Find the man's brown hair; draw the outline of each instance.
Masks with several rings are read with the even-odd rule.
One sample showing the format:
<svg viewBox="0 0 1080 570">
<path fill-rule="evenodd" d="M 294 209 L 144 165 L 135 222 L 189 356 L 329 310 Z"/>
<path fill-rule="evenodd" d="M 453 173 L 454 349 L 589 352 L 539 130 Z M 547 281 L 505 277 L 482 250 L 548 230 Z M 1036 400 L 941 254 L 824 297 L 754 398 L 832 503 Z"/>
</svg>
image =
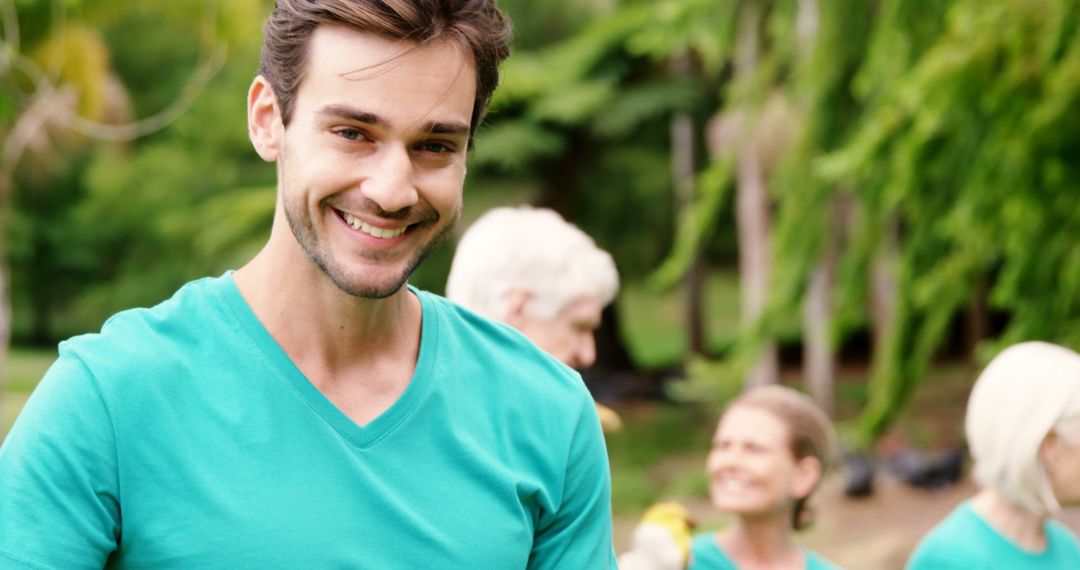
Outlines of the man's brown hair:
<svg viewBox="0 0 1080 570">
<path fill-rule="evenodd" d="M 277 99 L 284 126 L 289 124 L 295 103 L 295 95 L 306 71 L 308 47 L 312 33 L 319 25 L 339 25 L 392 40 L 400 40 L 420 45 L 445 37 L 473 55 L 476 71 L 476 92 L 470 127 L 470 135 L 475 133 L 499 80 L 498 65 L 509 55 L 510 21 L 495 5 L 494 0 L 277 0 L 275 9 L 265 24 L 259 74 L 268 80 Z"/>
</svg>

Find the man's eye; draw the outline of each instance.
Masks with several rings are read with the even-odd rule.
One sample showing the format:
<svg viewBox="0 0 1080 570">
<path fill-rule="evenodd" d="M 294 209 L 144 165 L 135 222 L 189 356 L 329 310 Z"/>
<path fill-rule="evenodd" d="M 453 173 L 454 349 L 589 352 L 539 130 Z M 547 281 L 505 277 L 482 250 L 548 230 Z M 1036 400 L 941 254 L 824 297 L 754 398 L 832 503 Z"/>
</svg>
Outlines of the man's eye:
<svg viewBox="0 0 1080 570">
<path fill-rule="evenodd" d="M 453 152 L 453 149 L 448 145 L 444 143 L 436 141 L 422 142 L 418 147 L 418 149 L 424 152 L 435 153 L 439 154 Z"/>
<path fill-rule="evenodd" d="M 357 129 L 349 128 L 342 128 L 335 131 L 337 135 L 347 140 L 352 141 L 356 141 L 360 140 L 364 138 L 363 133 Z"/>
</svg>

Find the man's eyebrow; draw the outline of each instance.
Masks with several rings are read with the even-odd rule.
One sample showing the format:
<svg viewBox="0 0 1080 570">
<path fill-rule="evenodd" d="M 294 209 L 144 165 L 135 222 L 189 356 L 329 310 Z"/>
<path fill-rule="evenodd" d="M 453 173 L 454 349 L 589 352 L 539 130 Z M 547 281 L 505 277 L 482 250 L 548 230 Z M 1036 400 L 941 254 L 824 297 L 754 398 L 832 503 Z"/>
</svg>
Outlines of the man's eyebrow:
<svg viewBox="0 0 1080 570">
<path fill-rule="evenodd" d="M 375 114 L 346 105 L 336 104 L 330 104 L 318 109 L 318 115 L 326 117 L 339 118 L 376 126 L 383 128 L 389 128 L 389 123 Z M 468 136 L 471 130 L 467 124 L 459 122 L 429 122 L 423 126 L 422 131 L 433 134 L 459 136 Z"/>
<path fill-rule="evenodd" d="M 378 126 L 387 126 L 386 122 L 373 113 L 360 110 L 346 105 L 330 104 L 319 109 L 318 115 L 346 119 L 362 123 L 370 124 Z"/>
<path fill-rule="evenodd" d="M 436 122 L 427 124 L 425 130 L 432 134 L 456 135 L 465 136 L 469 134 L 470 130 L 469 126 L 463 123 L 443 123 Z"/>
</svg>

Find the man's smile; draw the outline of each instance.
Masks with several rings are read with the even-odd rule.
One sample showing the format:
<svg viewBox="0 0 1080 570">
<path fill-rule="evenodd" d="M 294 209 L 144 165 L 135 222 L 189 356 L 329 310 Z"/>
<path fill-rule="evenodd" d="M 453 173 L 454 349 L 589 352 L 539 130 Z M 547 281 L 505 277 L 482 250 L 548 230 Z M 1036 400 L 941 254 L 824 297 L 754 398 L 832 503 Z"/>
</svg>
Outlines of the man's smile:
<svg viewBox="0 0 1080 570">
<path fill-rule="evenodd" d="M 396 228 L 382 228 L 366 223 L 346 212 L 335 209 L 334 211 L 351 227 L 354 229 L 379 239 L 391 239 L 402 235 L 411 226 L 407 225 L 403 225 Z"/>
</svg>

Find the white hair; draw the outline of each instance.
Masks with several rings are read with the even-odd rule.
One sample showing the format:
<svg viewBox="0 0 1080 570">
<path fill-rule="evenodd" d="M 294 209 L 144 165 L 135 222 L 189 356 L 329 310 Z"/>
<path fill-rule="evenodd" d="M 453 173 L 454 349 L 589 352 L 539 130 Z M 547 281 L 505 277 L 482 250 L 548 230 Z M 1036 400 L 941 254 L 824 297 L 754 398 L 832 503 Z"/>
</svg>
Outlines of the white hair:
<svg viewBox="0 0 1080 570">
<path fill-rule="evenodd" d="M 508 309 L 509 294 L 524 291 L 532 296 L 524 308 L 530 317 L 545 320 L 553 319 L 568 305 L 583 296 L 591 295 L 604 306 L 611 302 L 618 291 L 618 275 L 612 257 L 597 246 L 589 236 L 551 210 L 523 206 L 515 208 L 503 207 L 490 210 L 473 223 L 458 243 L 446 289 L 446 297 L 489 318 L 504 320 Z"/>
<path fill-rule="evenodd" d="M 1053 432 L 1067 439 L 1074 439 L 1075 428 L 1080 417 L 1080 354 L 1059 346 L 1043 342 L 1024 342 L 1007 348 L 995 357 L 978 378 L 970 396 L 967 409 L 966 428 L 967 439 L 974 462 L 974 479 L 981 485 L 993 488 L 1018 505 L 1038 514 L 1047 515 L 1058 512 L 1061 508 L 1055 496 L 1048 476 L 1040 460 L 1039 449 L 1046 436 Z"/>
</svg>

